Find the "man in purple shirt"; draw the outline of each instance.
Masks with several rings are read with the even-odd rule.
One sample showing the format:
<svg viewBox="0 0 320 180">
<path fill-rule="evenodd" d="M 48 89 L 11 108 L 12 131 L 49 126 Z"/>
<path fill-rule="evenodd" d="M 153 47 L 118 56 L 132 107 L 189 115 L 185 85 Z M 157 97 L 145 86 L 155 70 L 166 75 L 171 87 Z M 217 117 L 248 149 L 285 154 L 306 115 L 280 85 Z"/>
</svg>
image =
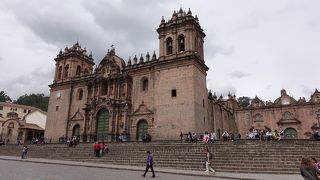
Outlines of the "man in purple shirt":
<svg viewBox="0 0 320 180">
<path fill-rule="evenodd" d="M 153 157 L 151 152 L 149 151 L 147 151 L 147 158 L 146 165 L 146 169 L 143 175 L 141 176 L 145 177 L 145 176 L 148 171 L 150 167 L 153 175 L 154 176 L 152 176 L 154 179 L 155 175 L 153 168 Z"/>
</svg>

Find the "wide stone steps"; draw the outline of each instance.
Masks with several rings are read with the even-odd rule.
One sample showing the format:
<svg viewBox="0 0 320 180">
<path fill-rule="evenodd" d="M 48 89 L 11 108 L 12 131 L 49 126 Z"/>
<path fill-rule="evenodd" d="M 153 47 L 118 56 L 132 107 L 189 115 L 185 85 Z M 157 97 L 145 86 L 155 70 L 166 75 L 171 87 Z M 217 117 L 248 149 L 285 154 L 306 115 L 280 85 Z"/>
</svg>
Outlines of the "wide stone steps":
<svg viewBox="0 0 320 180">
<path fill-rule="evenodd" d="M 287 173 L 299 173 L 299 166 L 302 157 L 306 155 L 320 158 L 320 142 L 314 141 L 299 140 L 295 141 L 283 141 L 277 142 L 271 141 L 265 142 L 245 140 L 231 142 L 225 142 L 219 141 L 213 144 L 206 145 L 201 142 L 192 144 L 175 141 L 162 141 L 147 143 L 136 142 L 112 143 L 108 143 L 110 153 L 98 158 L 94 156 L 93 149 L 93 144 L 86 143 L 82 143 L 75 147 L 68 147 L 63 144 L 52 144 L 40 146 L 36 145 L 30 145 L 29 157 L 45 158 L 67 160 L 89 162 L 124 165 L 145 166 L 146 151 L 149 150 L 153 152 L 156 167 L 174 168 L 179 169 L 203 170 L 205 157 L 203 151 L 206 146 L 210 149 L 213 154 L 213 166 L 217 171 L 236 172 Z M 22 147 L 13 145 L 0 146 L 0 155 L 20 156 Z"/>
</svg>

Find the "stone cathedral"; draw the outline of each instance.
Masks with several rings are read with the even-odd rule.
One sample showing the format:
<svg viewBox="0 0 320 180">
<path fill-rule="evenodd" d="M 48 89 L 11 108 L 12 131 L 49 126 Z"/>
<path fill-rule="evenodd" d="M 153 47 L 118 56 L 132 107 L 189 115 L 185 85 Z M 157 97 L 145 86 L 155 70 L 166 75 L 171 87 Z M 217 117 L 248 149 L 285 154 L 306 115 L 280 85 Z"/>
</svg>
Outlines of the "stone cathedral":
<svg viewBox="0 0 320 180">
<path fill-rule="evenodd" d="M 146 133 L 150 134 L 153 140 L 166 139 L 178 139 L 180 132 L 186 133 L 190 131 L 200 133 L 215 131 L 219 139 L 224 131 L 239 132 L 244 137 L 249 129 L 275 129 L 284 128 L 285 138 L 310 138 L 315 131 L 320 131 L 320 92 L 316 90 L 309 101 L 302 97 L 297 101 L 287 94 L 285 90 L 281 90 L 281 96 L 273 102 L 269 101 L 265 102 L 256 97 L 248 107 L 239 107 L 235 95 L 229 94 L 227 98 L 219 97 L 207 90 L 206 79 L 208 68 L 205 63 L 204 54 L 204 42 L 205 34 L 199 23 L 197 16 L 193 16 L 189 8 L 187 13 L 180 8 L 168 21 L 162 19 L 157 30 L 159 41 L 159 56 L 154 52 L 145 56 L 130 58 L 126 61 L 117 55 L 113 45 L 96 67 L 92 54 L 88 54 L 85 48 L 82 48 L 78 42 L 69 48 L 60 51 L 55 60 L 55 73 L 53 82 L 50 86 L 50 95 L 46 126 L 45 137 L 57 142 L 60 137 L 70 138 L 77 135 L 84 142 L 115 140 L 121 134 L 125 134 L 129 141 L 139 141 Z"/>
<path fill-rule="evenodd" d="M 109 50 L 96 68 L 92 55 L 87 53 L 85 48 L 82 48 L 78 42 L 71 47 L 60 51 L 55 60 L 55 74 L 53 84 L 49 85 L 50 89 L 50 96 L 45 136 L 50 137 L 55 141 L 60 137 L 66 137 L 79 136 L 82 141 L 105 140 L 113 140 L 120 134 L 126 134 L 130 140 L 140 140 L 147 131 L 153 139 L 170 139 L 179 137 L 181 131 L 185 133 L 189 131 L 201 132 L 216 129 L 229 129 L 235 131 L 234 120 L 231 114 L 231 109 L 227 107 L 225 103 L 217 103 L 208 100 L 208 93 L 206 85 L 206 73 L 209 69 L 205 63 L 203 46 L 205 35 L 199 23 L 197 16 L 193 16 L 190 10 L 186 12 L 181 9 L 174 13 L 169 21 L 165 21 L 163 17 L 157 30 L 159 41 L 159 56 L 154 52 L 145 56 L 130 58 L 127 62 L 117 55 L 114 47 Z M 220 123 L 213 124 L 210 108 L 219 109 L 219 112 L 215 111 L 217 118 L 221 119 Z M 229 104 L 235 103 L 235 99 L 231 96 Z"/>
</svg>

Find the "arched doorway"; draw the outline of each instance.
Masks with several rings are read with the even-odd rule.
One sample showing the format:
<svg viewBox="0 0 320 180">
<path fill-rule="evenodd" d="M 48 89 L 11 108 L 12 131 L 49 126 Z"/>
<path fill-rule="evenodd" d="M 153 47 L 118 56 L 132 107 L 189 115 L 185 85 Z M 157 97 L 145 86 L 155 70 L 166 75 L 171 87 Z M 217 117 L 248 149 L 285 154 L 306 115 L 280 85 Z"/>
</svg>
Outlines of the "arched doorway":
<svg viewBox="0 0 320 180">
<path fill-rule="evenodd" d="M 102 109 L 98 112 L 97 116 L 96 127 L 96 131 L 97 141 L 103 141 L 107 140 L 108 136 L 109 126 L 109 111 L 106 109 Z"/>
<path fill-rule="evenodd" d="M 137 141 L 141 141 L 143 137 L 148 131 L 148 124 L 146 120 L 140 120 L 137 127 L 137 135 L 136 139 Z"/>
<path fill-rule="evenodd" d="M 21 130 L 18 134 L 17 140 L 22 140 L 23 136 L 23 132 Z"/>
<path fill-rule="evenodd" d="M 7 138 L 10 139 L 11 139 L 12 135 L 12 129 L 8 129 L 7 134 Z"/>
<path fill-rule="evenodd" d="M 287 128 L 286 130 L 285 128 L 284 134 L 284 138 L 287 139 L 297 139 L 298 138 L 297 135 L 297 131 L 293 128 Z"/>
<path fill-rule="evenodd" d="M 77 124 L 73 127 L 72 137 L 77 136 L 79 139 L 80 137 L 80 126 L 81 125 Z"/>
</svg>

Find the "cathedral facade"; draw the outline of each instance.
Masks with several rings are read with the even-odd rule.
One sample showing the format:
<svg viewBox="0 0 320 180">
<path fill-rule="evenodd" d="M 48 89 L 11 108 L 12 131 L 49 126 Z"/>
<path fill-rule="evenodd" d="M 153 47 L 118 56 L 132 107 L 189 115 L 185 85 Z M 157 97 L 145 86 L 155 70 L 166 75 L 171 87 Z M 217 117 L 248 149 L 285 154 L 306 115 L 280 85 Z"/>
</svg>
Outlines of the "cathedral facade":
<svg viewBox="0 0 320 180">
<path fill-rule="evenodd" d="M 60 51 L 55 59 L 56 65 L 54 81 L 50 86 L 50 96 L 45 136 L 55 141 L 60 137 L 69 138 L 73 136 L 79 136 L 82 141 L 106 141 L 116 139 L 120 134 L 124 134 L 129 140 L 140 140 L 147 133 L 151 135 L 152 139 L 176 139 L 180 133 L 210 131 L 220 129 L 236 130 L 232 109 L 220 100 L 209 98 L 206 83 L 206 77 L 208 68 L 205 63 L 203 50 L 205 34 L 199 23 L 197 16 L 193 16 L 190 10 L 186 12 L 181 9 L 174 13 L 169 21 L 165 21 L 163 17 L 157 30 L 159 41 L 159 57 L 154 53 L 139 57 L 129 58 L 127 62 L 117 55 L 113 46 L 94 70 L 95 64 L 91 54 L 87 54 L 86 49 L 81 47 L 78 42 L 71 47 Z M 214 123 L 218 118 L 221 123 Z M 229 101 L 237 102 L 233 98 Z"/>
<path fill-rule="evenodd" d="M 283 129 L 287 138 L 310 138 L 314 132 L 320 130 L 320 93 L 316 90 L 309 101 L 302 99 L 296 100 L 288 95 L 285 90 L 281 90 L 281 96 L 273 102 L 265 102 L 256 97 L 248 107 L 239 107 L 235 95 L 229 94 L 227 98 L 219 97 L 207 90 L 206 79 L 208 68 L 205 63 L 204 54 L 204 42 L 205 34 L 199 23 L 197 16 L 193 16 L 190 10 L 186 12 L 180 9 L 166 22 L 163 17 L 157 30 L 159 41 L 159 57 L 155 53 L 131 57 L 126 61 L 117 55 L 114 46 L 109 50 L 99 64 L 94 68 L 95 63 L 92 57 L 78 42 L 71 47 L 60 51 L 55 60 L 55 74 L 53 82 L 50 86 L 50 95 L 46 126 L 45 137 L 57 141 L 59 137 L 70 138 L 74 136 L 80 137 L 81 141 L 106 141 L 115 140 L 121 134 L 125 135 L 127 140 L 141 140 L 146 133 L 150 134 L 153 139 L 178 139 L 180 132 L 186 133 L 191 132 L 201 133 L 214 131 L 219 139 L 224 131 L 239 132 L 243 138 L 250 129 Z"/>
</svg>

